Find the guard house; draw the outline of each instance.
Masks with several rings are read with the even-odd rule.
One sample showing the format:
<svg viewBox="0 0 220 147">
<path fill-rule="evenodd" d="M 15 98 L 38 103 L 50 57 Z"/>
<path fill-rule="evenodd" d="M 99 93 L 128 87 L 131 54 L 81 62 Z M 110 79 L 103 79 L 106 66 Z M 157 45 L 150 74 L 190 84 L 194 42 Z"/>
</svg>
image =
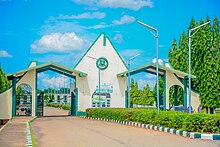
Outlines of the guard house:
<svg viewBox="0 0 220 147">
<path fill-rule="evenodd" d="M 34 116 L 38 116 L 39 105 L 42 101 L 39 100 L 39 96 L 37 96 L 37 74 L 44 71 L 49 70 L 63 74 L 74 79 L 75 83 L 74 85 L 75 97 L 74 101 L 71 99 L 71 115 L 79 115 L 88 108 L 97 107 L 104 107 L 108 108 L 119 107 L 124 108 L 126 107 L 127 99 L 126 90 L 127 92 L 127 78 L 128 70 L 126 65 L 124 61 L 117 51 L 108 37 L 102 32 L 95 41 L 89 48 L 78 62 L 74 68 L 70 68 L 51 62 L 40 65 L 37 64 L 37 62 L 31 62 L 27 69 L 22 70 L 12 74 L 7 75 L 8 79 L 12 81 L 12 86 L 8 89 L 0 94 L 0 119 L 9 119 L 16 116 L 16 90 L 19 85 L 24 83 L 30 85 L 32 92 L 32 97 L 31 106 L 32 110 L 31 115 Z M 167 109 L 169 106 L 169 88 L 173 85 L 179 85 L 184 88 L 184 104 L 187 105 L 187 89 L 186 84 L 182 83 L 181 79 L 185 79 L 187 74 L 168 67 L 165 65 L 163 66 L 159 66 L 159 74 L 164 77 L 165 81 L 165 87 L 164 91 L 166 94 L 164 97 L 164 109 Z M 155 64 L 152 63 L 147 65 L 131 70 L 131 75 L 140 72 L 147 72 L 155 74 Z M 195 93 L 192 93 L 192 104 L 195 109 L 199 104 L 199 95 Z"/>
</svg>

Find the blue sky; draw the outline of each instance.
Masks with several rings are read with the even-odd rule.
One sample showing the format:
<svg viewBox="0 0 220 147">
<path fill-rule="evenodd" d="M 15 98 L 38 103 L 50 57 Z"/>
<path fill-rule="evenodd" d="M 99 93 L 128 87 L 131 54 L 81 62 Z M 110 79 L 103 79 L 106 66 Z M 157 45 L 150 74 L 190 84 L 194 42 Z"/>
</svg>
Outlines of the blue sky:
<svg viewBox="0 0 220 147">
<path fill-rule="evenodd" d="M 172 42 L 174 38 L 179 39 L 182 32 L 186 30 L 192 17 L 197 21 L 205 19 L 208 14 L 212 21 L 214 16 L 220 17 L 220 12 L 219 8 L 220 2 L 217 0 L 186 0 L 182 1 L 172 0 L 167 1 L 151 0 L 62 0 L 0 0 L 0 63 L 6 73 L 12 73 L 27 67 L 30 61 L 35 60 L 40 63 L 52 61 L 65 65 L 69 67 L 73 67 L 90 45 L 98 36 L 103 31 L 111 40 L 116 48 L 126 61 L 132 56 L 140 53 L 141 55 L 132 62 L 132 68 L 151 62 L 155 55 L 155 39 L 147 29 L 137 24 L 138 20 L 148 24 L 158 29 L 159 33 L 159 58 L 163 60 L 167 60 L 168 50 L 171 46 Z M 136 76 L 141 86 L 150 82 L 155 77 L 147 74 L 141 74 Z M 52 76 L 48 77 L 48 79 L 55 78 Z"/>
</svg>

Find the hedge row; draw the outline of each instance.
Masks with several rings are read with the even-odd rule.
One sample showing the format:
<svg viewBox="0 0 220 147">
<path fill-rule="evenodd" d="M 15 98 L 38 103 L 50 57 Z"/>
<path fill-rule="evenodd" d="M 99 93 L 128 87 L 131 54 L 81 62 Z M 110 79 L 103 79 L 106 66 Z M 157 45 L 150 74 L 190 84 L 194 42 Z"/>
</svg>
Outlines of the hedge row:
<svg viewBox="0 0 220 147">
<path fill-rule="evenodd" d="M 88 117 L 99 118 L 103 118 L 116 120 L 125 121 L 131 121 L 158 126 L 166 127 L 171 128 L 188 131 L 189 132 L 211 133 L 220 133 L 220 115 L 218 114 L 190 114 L 183 112 L 178 112 L 170 111 L 166 112 L 161 110 L 160 114 L 157 114 L 157 110 L 153 109 L 141 109 L 133 108 L 128 109 L 122 108 L 90 108 L 86 110 L 86 116 Z"/>
<path fill-rule="evenodd" d="M 70 110 L 71 107 L 70 104 L 58 104 L 48 103 L 47 106 L 58 108 L 66 110 Z"/>
<path fill-rule="evenodd" d="M 132 98 L 131 100 L 131 104 L 144 105 L 153 106 L 155 99 L 153 98 Z"/>
</svg>

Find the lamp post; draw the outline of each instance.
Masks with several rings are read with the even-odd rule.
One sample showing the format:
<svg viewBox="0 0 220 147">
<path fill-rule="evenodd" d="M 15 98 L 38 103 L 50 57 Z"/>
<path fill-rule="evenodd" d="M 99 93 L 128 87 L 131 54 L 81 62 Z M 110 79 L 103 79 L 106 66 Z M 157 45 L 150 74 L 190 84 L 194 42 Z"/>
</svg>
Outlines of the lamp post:
<svg viewBox="0 0 220 147">
<path fill-rule="evenodd" d="M 101 98 L 100 93 L 101 95 L 100 88 L 101 84 L 100 79 L 100 68 L 98 68 L 98 78 L 99 92 L 99 105 L 100 109 L 102 105 L 101 104 Z M 99 59 L 91 56 L 90 56 L 86 56 L 97 61 Z"/>
<path fill-rule="evenodd" d="M 191 40 L 192 36 L 196 34 L 198 30 L 192 34 L 192 30 L 193 31 L 200 28 L 201 27 L 206 25 L 210 23 L 211 22 L 208 22 L 204 23 L 198 26 L 191 29 L 189 29 L 188 36 L 189 37 L 188 44 L 189 48 L 188 61 L 188 73 L 189 85 L 188 100 L 188 105 L 190 108 L 191 104 Z M 189 113 L 191 113 L 191 111 L 193 110 L 189 109 Z"/>
<path fill-rule="evenodd" d="M 159 72 L 158 68 L 159 70 L 158 59 L 158 30 L 157 29 L 142 22 L 138 21 L 139 24 L 145 27 L 146 27 L 151 30 L 155 32 L 155 34 L 152 34 L 155 36 L 156 40 L 156 80 L 157 94 L 157 105 L 158 115 L 160 112 L 160 110 L 159 105 L 160 107 L 159 100 L 159 83 L 158 76 L 159 78 L 158 70 Z"/>
<path fill-rule="evenodd" d="M 130 108 L 130 62 L 135 58 L 141 55 L 139 54 L 134 55 L 136 56 L 131 57 L 128 61 L 128 108 Z"/>
</svg>

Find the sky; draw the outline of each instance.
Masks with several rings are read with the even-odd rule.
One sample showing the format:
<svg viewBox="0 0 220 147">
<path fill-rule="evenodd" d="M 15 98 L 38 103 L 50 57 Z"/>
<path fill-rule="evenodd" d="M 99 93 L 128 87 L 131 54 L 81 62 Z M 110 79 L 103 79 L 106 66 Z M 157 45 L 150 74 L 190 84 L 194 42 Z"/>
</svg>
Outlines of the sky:
<svg viewBox="0 0 220 147">
<path fill-rule="evenodd" d="M 0 63 L 4 71 L 8 74 L 27 68 L 31 61 L 38 61 L 40 64 L 52 61 L 72 68 L 98 36 L 103 32 L 110 38 L 117 50 L 126 62 L 131 57 L 137 54 L 142 54 L 134 59 L 131 64 L 131 69 L 151 62 L 155 57 L 155 38 L 148 29 L 138 24 L 137 21 L 141 21 L 157 29 L 159 34 L 159 58 L 164 61 L 167 61 L 168 51 L 172 44 L 174 38 L 178 40 L 182 32 L 186 31 L 192 17 L 197 21 L 205 19 L 207 15 L 213 20 L 214 16 L 220 17 L 219 0 L 183 0 L 179 1 L 175 0 L 122 0 L 0 0 Z M 52 74 L 48 71 L 39 75 L 41 86 L 46 85 L 51 85 L 49 81 L 60 81 L 63 77 L 57 74 Z M 144 73 L 140 73 L 134 77 L 142 88 L 147 82 L 153 88 L 156 76 Z"/>
</svg>

